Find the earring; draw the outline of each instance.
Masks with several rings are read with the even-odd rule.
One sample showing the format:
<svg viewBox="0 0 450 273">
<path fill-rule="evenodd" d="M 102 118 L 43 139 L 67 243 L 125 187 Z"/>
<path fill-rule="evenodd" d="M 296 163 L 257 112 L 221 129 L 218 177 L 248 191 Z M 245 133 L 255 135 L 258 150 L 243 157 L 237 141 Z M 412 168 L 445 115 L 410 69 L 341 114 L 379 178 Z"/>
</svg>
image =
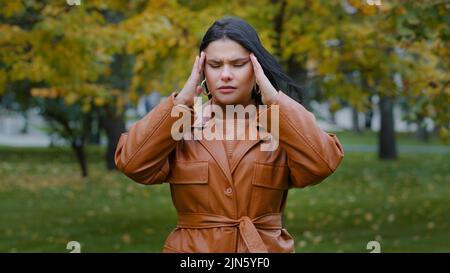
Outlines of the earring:
<svg viewBox="0 0 450 273">
<path fill-rule="evenodd" d="M 206 79 L 204 79 L 201 83 L 200 85 L 203 90 L 204 91 L 206 90 Z M 210 92 L 205 93 L 207 92 L 203 92 L 204 95 L 209 96 L 210 94 Z"/>
</svg>

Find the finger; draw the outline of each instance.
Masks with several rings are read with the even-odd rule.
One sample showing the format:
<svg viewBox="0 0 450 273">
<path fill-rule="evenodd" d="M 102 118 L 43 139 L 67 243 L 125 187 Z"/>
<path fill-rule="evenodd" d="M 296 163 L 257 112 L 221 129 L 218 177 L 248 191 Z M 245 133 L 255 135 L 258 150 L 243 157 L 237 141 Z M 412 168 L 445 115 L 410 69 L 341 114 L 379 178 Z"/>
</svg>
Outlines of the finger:
<svg viewBox="0 0 450 273">
<path fill-rule="evenodd" d="M 194 73 L 194 71 L 198 71 L 198 66 L 199 56 L 196 56 L 194 64 L 192 70 L 191 75 L 195 74 Z"/>
<path fill-rule="evenodd" d="M 250 55 L 250 58 L 252 61 L 253 66 L 255 74 L 259 77 L 262 70 L 262 68 L 258 61 L 256 57 L 252 52 Z"/>
<path fill-rule="evenodd" d="M 262 71 L 262 67 L 260 63 L 258 62 L 258 58 L 256 58 L 255 54 L 251 53 L 250 52 L 250 57 L 252 60 L 252 62 L 256 68 L 259 72 Z"/>
<path fill-rule="evenodd" d="M 199 74 L 201 74 L 203 69 L 205 60 L 206 58 L 206 54 L 202 51 L 200 55 L 199 65 L 198 70 Z"/>
<path fill-rule="evenodd" d="M 202 92 L 202 87 L 201 86 L 197 86 L 196 88 L 195 95 L 197 96 L 201 94 Z"/>
</svg>

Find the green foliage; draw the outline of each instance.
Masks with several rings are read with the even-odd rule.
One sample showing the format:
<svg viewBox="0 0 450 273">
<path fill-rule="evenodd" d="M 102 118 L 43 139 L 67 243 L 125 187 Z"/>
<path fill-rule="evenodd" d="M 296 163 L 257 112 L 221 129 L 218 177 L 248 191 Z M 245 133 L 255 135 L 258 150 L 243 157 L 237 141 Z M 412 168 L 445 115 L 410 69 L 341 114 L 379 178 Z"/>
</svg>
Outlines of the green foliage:
<svg viewBox="0 0 450 273">
<path fill-rule="evenodd" d="M 136 103 L 140 95 L 156 90 L 166 95 L 181 88 L 188 76 L 202 36 L 213 21 L 225 15 L 238 15 L 255 26 L 265 47 L 276 55 L 292 74 L 300 74 L 301 85 L 311 86 L 312 98 L 329 100 L 334 111 L 339 107 L 338 100 L 344 100 L 363 112 L 369 104 L 368 98 L 372 94 L 400 98 L 412 106 L 419 98 L 427 100 L 423 107 L 415 107 L 413 116 L 430 116 L 444 132 L 449 130 L 450 118 L 449 64 L 450 8 L 446 1 L 438 0 L 400 1 L 382 1 L 382 6 L 371 6 L 362 0 L 328 1 L 259 0 L 255 1 L 151 1 L 83 1 L 81 6 L 69 6 L 63 1 L 1 1 L 0 22 L 0 93 L 11 89 L 11 82 L 27 80 L 38 84 L 41 92 L 33 92 L 37 96 L 51 94 L 50 98 L 64 98 L 67 104 L 78 103 L 86 111 L 109 104 L 121 108 L 132 102 Z M 118 56 L 129 58 L 127 84 L 117 85 L 106 80 L 115 73 L 111 66 Z M 277 28 L 275 23 L 280 17 L 281 21 Z"/>
<path fill-rule="evenodd" d="M 176 224 L 176 212 L 171 203 L 170 190 L 167 184 L 152 186 L 146 186 L 135 183 L 118 172 L 107 172 L 101 162 L 103 151 L 94 147 L 88 152 L 88 159 L 93 166 L 90 177 L 83 179 L 78 175 L 78 170 L 68 149 L 34 149 L 0 148 L 0 172 L 2 176 L 0 183 L 0 191 L 2 218 L 0 222 L 0 252 L 68 252 L 65 245 L 70 241 L 75 240 L 81 242 L 81 252 L 160 252 L 165 239 Z M 301 190 L 290 191 L 285 214 L 286 228 L 295 239 L 297 252 L 370 252 L 366 248 L 368 241 L 379 240 L 382 252 L 431 252 L 448 251 L 450 244 L 448 237 L 450 230 L 449 200 L 450 188 L 448 181 L 450 171 L 448 167 L 449 155 L 408 154 L 396 162 L 379 162 L 374 154 L 348 153 L 339 170 L 322 184 Z M 355 142 L 349 137 L 358 138 L 354 135 L 343 137 L 344 142 Z"/>
</svg>

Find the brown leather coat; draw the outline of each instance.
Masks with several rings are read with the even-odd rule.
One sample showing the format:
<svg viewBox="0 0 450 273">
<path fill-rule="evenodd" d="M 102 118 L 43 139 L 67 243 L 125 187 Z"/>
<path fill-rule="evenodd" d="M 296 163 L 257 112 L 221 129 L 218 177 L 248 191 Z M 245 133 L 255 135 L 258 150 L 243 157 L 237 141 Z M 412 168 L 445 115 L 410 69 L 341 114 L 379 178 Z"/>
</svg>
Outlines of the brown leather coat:
<svg viewBox="0 0 450 273">
<path fill-rule="evenodd" d="M 117 167 L 134 181 L 147 185 L 166 182 L 170 184 L 172 199 L 178 214 L 177 226 L 167 238 L 163 250 L 165 252 L 294 252 L 294 240 L 282 226 L 281 215 L 286 203 L 288 188 L 299 188 L 318 183 L 334 172 L 343 157 L 343 149 L 335 135 L 326 133 L 317 126 L 314 116 L 301 105 L 280 91 L 275 104 L 279 106 L 279 147 L 274 151 L 263 151 L 259 148 L 266 139 L 259 137 L 255 140 L 240 141 L 229 162 L 222 140 L 173 140 L 170 127 L 181 117 L 171 117 L 172 108 L 177 107 L 182 111 L 190 111 L 186 105 L 174 105 L 175 93 L 161 103 L 142 119 L 135 123 L 127 133 L 122 134 L 117 147 L 115 158 Z"/>
</svg>

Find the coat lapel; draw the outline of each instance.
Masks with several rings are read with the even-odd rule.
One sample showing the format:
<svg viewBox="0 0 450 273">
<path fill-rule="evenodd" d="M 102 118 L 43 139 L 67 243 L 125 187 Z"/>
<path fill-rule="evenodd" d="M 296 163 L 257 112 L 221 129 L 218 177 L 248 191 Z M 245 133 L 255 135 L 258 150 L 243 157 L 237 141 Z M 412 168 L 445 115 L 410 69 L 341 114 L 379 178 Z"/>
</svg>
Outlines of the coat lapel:
<svg viewBox="0 0 450 273">
<path fill-rule="evenodd" d="M 261 141 L 261 139 L 256 139 L 258 140 L 246 140 L 242 141 L 238 144 L 238 148 L 233 154 L 231 162 L 232 162 L 231 171 L 233 174 L 235 170 L 241 160 L 250 149 Z"/>
<path fill-rule="evenodd" d="M 231 161 L 232 163 L 231 169 L 231 173 L 235 173 L 234 172 L 236 168 L 239 164 L 242 159 L 247 153 L 247 152 L 262 141 L 270 140 L 270 133 L 266 132 L 264 128 L 260 127 L 258 123 L 259 121 L 259 114 L 257 114 L 257 115 L 253 117 L 253 121 L 256 125 L 257 131 L 256 139 L 254 140 L 245 140 L 241 141 L 238 145 L 238 147 L 234 153 Z M 247 131 L 247 135 L 249 135 L 249 127 L 246 128 Z"/>
<path fill-rule="evenodd" d="M 217 163 L 231 186 L 233 181 L 230 167 L 228 161 L 225 149 L 223 146 L 222 140 L 207 140 L 203 138 L 197 141 L 207 150 Z M 195 117 L 193 128 L 195 130 L 199 130 L 197 129 L 203 130 L 207 126 L 212 126 L 211 111 L 210 104 L 211 106 L 211 99 L 201 106 L 202 107 L 202 111 L 200 116 Z"/>
<path fill-rule="evenodd" d="M 227 179 L 231 185 L 233 181 L 232 175 L 242 159 L 249 150 L 260 142 L 266 140 L 268 136 L 266 132 L 262 131 L 258 131 L 256 140 L 242 140 L 238 145 L 236 151 L 234 151 L 231 161 L 232 165 L 230 166 L 223 143 L 223 140 L 207 140 L 203 138 L 198 140 L 201 145 L 207 150 L 217 163 Z M 194 125 L 192 126 L 194 130 L 199 129 L 203 130 L 207 126 L 213 126 L 214 121 L 211 117 L 210 107 L 207 106 L 211 104 L 211 100 L 202 105 L 202 115 L 195 118 Z M 257 114 L 254 118 L 258 121 L 259 117 Z"/>
<path fill-rule="evenodd" d="M 218 164 L 230 184 L 233 184 L 232 174 L 231 173 L 225 149 L 224 150 L 223 144 L 221 140 L 209 140 L 201 139 L 199 141 L 203 147 L 207 150 Z"/>
</svg>

